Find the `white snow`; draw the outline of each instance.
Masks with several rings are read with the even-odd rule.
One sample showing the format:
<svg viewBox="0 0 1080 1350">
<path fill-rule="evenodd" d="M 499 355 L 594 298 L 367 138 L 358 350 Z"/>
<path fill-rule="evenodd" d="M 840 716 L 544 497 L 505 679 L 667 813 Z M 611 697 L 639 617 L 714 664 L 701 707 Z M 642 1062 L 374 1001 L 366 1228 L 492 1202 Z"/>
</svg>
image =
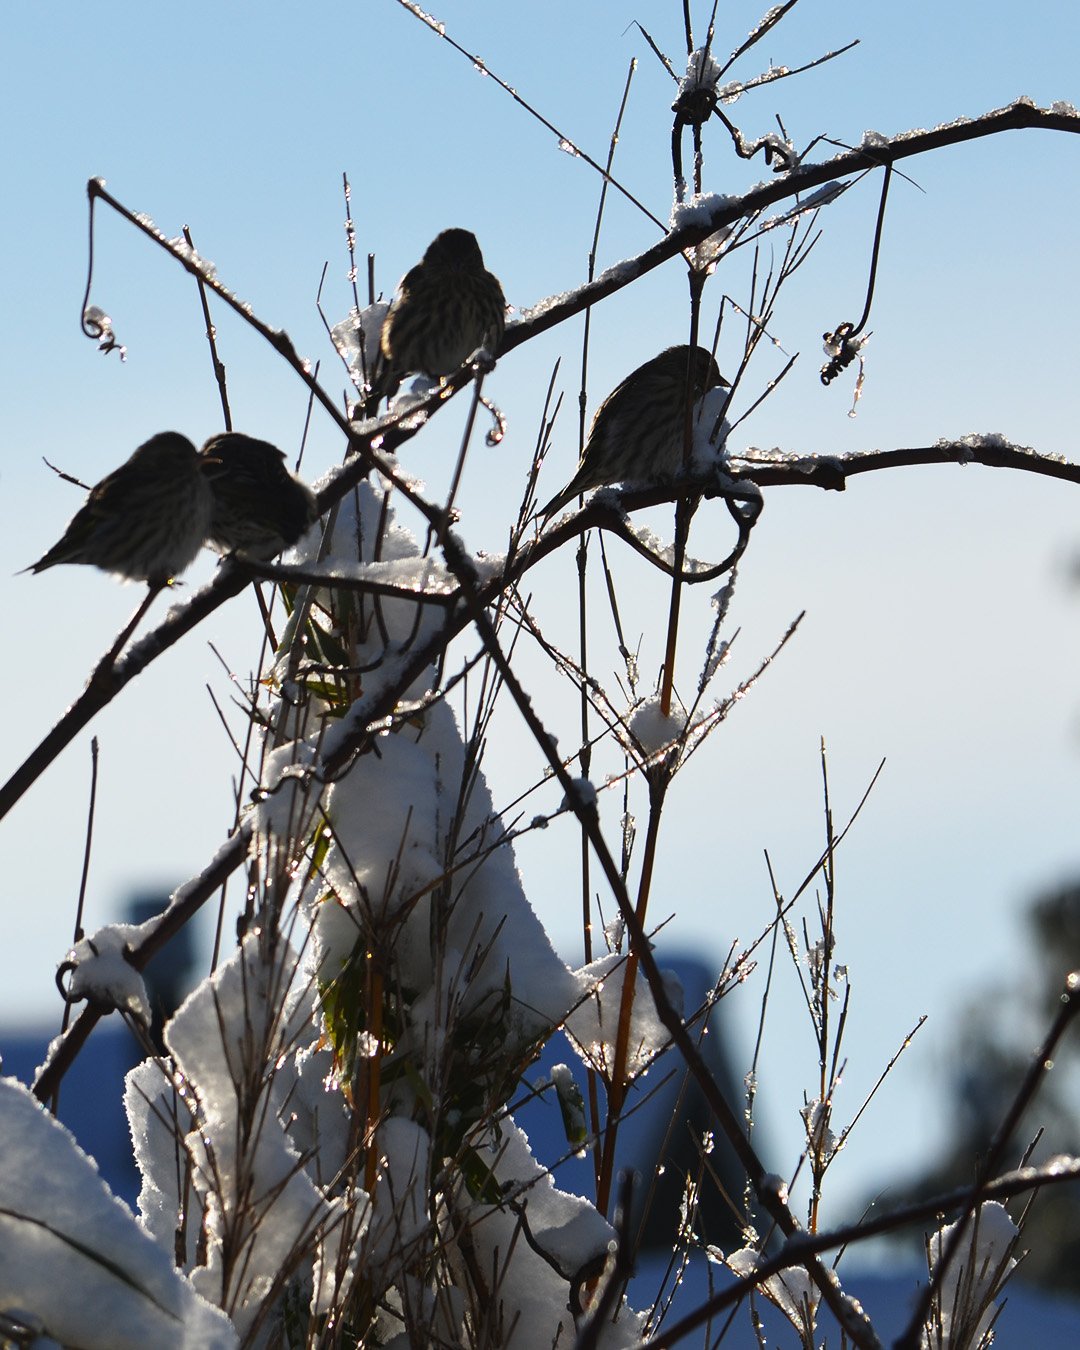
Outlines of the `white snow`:
<svg viewBox="0 0 1080 1350">
<path fill-rule="evenodd" d="M 142 934 L 142 926 L 127 924 L 107 925 L 79 941 L 67 954 L 66 961 L 76 963 L 69 984 L 69 996 L 74 1001 L 86 1000 L 97 1007 L 128 1012 L 148 1026 L 152 1017 L 142 976 L 125 957 L 130 945 L 137 941 Z"/>
<path fill-rule="evenodd" d="M 590 780 L 580 777 L 571 780 L 572 791 L 565 794 L 562 804 L 563 808 L 595 810 L 597 803 L 597 790 Z"/>
<path fill-rule="evenodd" d="M 534 1160 L 525 1134 L 510 1121 L 499 1132 L 500 1137 L 477 1152 L 493 1169 L 495 1179 L 507 1200 L 500 1206 L 483 1205 L 461 1194 L 459 1204 L 470 1225 L 470 1243 L 481 1269 L 499 1271 L 499 1295 L 505 1326 L 516 1325 L 511 1350 L 551 1350 L 552 1346 L 574 1345 L 576 1330 L 568 1305 L 570 1284 L 580 1285 L 589 1273 L 599 1275 L 615 1232 L 589 1202 L 556 1188 L 550 1174 Z M 640 1343 L 645 1320 L 624 1305 L 618 1308 L 616 1320 L 603 1326 L 596 1344 L 604 1350 L 621 1350 Z M 527 1220 L 531 1240 L 550 1258 L 546 1261 L 518 1231 Z M 519 1216 L 524 1207 L 526 1220 Z"/>
<path fill-rule="evenodd" d="M 717 386 L 711 389 L 695 404 L 693 418 L 693 440 L 690 465 L 691 472 L 696 475 L 705 475 L 727 461 L 726 441 L 731 429 L 728 419 L 723 418 L 717 427 L 717 421 L 726 407 L 730 392 L 727 388 Z"/>
<path fill-rule="evenodd" d="M 166 1028 L 166 1045 L 199 1104 L 198 1121 L 185 1140 L 193 1184 L 205 1211 L 206 1260 L 190 1272 L 193 1285 L 211 1301 L 229 1310 L 241 1335 L 249 1329 L 265 1303 L 280 1299 L 279 1272 L 316 1247 L 316 1237 L 341 1221 L 313 1180 L 285 1127 L 289 1119 L 287 1104 L 296 1077 L 291 1053 L 315 1034 L 310 989 L 301 997 L 289 997 L 298 960 L 279 936 L 272 949 L 262 934 L 254 934 L 188 998 Z M 167 1194 L 176 1163 L 165 1176 L 154 1176 L 157 1189 Z"/>
<path fill-rule="evenodd" d="M 590 285 L 590 289 L 611 283 L 626 284 L 640 273 L 640 264 L 638 260 L 631 258 L 616 263 L 601 272 Z M 520 310 L 520 322 L 536 319 L 558 306 L 579 296 L 580 288 L 545 297 L 535 305 Z M 512 323 L 507 326 L 508 332 L 516 325 Z"/>
<path fill-rule="evenodd" d="M 668 714 L 663 713 L 661 697 L 657 694 L 641 700 L 624 717 L 626 728 L 639 750 L 648 757 L 660 753 L 681 735 L 687 725 L 687 712 L 677 698 L 673 698 Z"/>
<path fill-rule="evenodd" d="M 693 52 L 688 60 L 686 72 L 679 85 L 679 96 L 702 88 L 715 89 L 721 74 L 721 66 L 706 48 L 698 48 Z"/>
<path fill-rule="evenodd" d="M 252 850 L 257 851 L 260 846 L 258 835 L 272 835 L 285 840 L 303 838 L 312 830 L 318 807 L 321 786 L 313 780 L 311 771 L 315 761 L 315 747 L 306 741 L 292 740 L 267 753 L 264 759 L 260 780 L 250 817 L 253 828 Z"/>
<path fill-rule="evenodd" d="M 804 1339 L 811 1337 L 816 1327 L 816 1313 L 820 1297 L 819 1291 L 811 1282 L 805 1268 L 794 1266 L 768 1277 L 760 1286 L 765 1295 L 788 1319 Z M 744 1278 L 753 1274 L 763 1259 L 754 1249 L 745 1248 L 731 1254 L 727 1259 L 727 1264 L 734 1273 Z"/>
<path fill-rule="evenodd" d="M 35 1316 L 56 1341 L 90 1350 L 144 1350 L 149 1346 L 168 1346 L 183 1350 L 226 1350 L 239 1344 L 228 1318 L 200 1298 L 187 1280 L 173 1268 L 169 1247 L 161 1247 L 137 1224 L 127 1207 L 113 1197 L 98 1174 L 96 1164 L 80 1150 L 69 1133 L 13 1078 L 0 1079 L 0 1235 L 0 1307 L 16 1307 Z"/>
<path fill-rule="evenodd" d="M 815 1153 L 825 1159 L 831 1158 L 837 1149 L 839 1140 L 829 1126 L 830 1114 L 830 1106 L 816 1098 L 804 1106 L 800 1111 L 806 1132 L 808 1144 Z"/>
<path fill-rule="evenodd" d="M 379 1126 L 376 1136 L 376 1147 L 379 1159 L 370 1224 L 365 1244 L 365 1263 L 371 1262 L 380 1268 L 379 1285 L 399 1283 L 404 1264 L 413 1265 L 422 1260 L 425 1250 L 422 1238 L 431 1239 L 432 1232 L 428 1209 L 428 1194 L 432 1160 L 430 1138 L 426 1131 L 412 1120 L 392 1115 Z"/>
<path fill-rule="evenodd" d="M 324 560 L 317 564 L 317 573 L 329 585 L 335 581 L 352 582 L 360 584 L 370 583 L 373 587 L 386 586 L 412 592 L 419 597 L 449 595 L 458 589 L 458 582 L 439 559 L 417 557 L 393 561 L 359 562 L 337 557 Z M 313 569 L 310 564 L 295 564 L 296 572 L 307 576 Z M 280 568 L 287 581 L 290 564 L 285 564 Z"/>
<path fill-rule="evenodd" d="M 985 1202 L 968 1222 L 960 1247 L 945 1272 L 936 1302 L 931 1343 L 938 1350 L 951 1350 L 955 1346 L 979 1345 L 998 1308 L 992 1299 L 1017 1263 L 1012 1254 L 1020 1232 L 1003 1205 L 997 1202 Z M 958 1224 L 944 1226 L 929 1239 L 928 1258 L 932 1272 L 948 1248 Z"/>
<path fill-rule="evenodd" d="M 217 270 L 215 265 L 207 259 L 203 258 L 193 246 L 181 235 L 167 240 L 169 248 L 179 257 L 187 262 L 206 280 L 212 282 L 216 281 Z"/>
<path fill-rule="evenodd" d="M 331 328 L 331 340 L 350 370 L 359 380 L 370 379 L 379 353 L 382 326 L 390 306 L 387 301 L 378 301 L 360 310 L 353 308 L 346 318 Z"/>
<path fill-rule="evenodd" d="M 688 202 L 677 202 L 673 204 L 669 224 L 671 230 L 707 225 L 713 220 L 716 214 L 730 205 L 735 199 L 727 195 L 715 193 L 694 194 Z"/>
<path fill-rule="evenodd" d="M 613 952 L 593 961 L 579 972 L 589 994 L 566 1018 L 565 1027 L 586 1062 L 606 1073 L 614 1071 L 616 1040 L 627 965 L 625 957 Z M 629 1044 L 626 1072 L 632 1078 L 643 1072 L 669 1042 L 670 1037 L 659 1017 L 649 988 L 639 970 L 636 978 L 630 1019 Z"/>
<path fill-rule="evenodd" d="M 668 566 L 674 566 L 675 552 L 674 544 L 665 544 L 658 534 L 648 527 L 627 519 L 623 526 L 640 544 Z M 710 570 L 715 564 L 711 562 L 699 560 L 685 555 L 682 560 L 682 570 L 689 575 Z M 613 490 L 605 488 L 599 490 L 594 494 L 593 501 L 601 500 L 606 492 L 611 502 L 615 501 Z"/>
<path fill-rule="evenodd" d="M 177 1141 L 191 1130 L 193 1102 L 189 1105 L 184 1099 L 186 1088 L 182 1081 L 171 1082 L 151 1058 L 132 1069 L 125 1078 L 124 1104 L 141 1181 L 138 1205 L 140 1222 L 165 1251 L 175 1250 L 179 1212 L 185 1213 L 184 1242 L 187 1268 L 194 1266 L 203 1217 L 203 1208 L 197 1192 L 183 1185 L 177 1169 Z"/>
</svg>

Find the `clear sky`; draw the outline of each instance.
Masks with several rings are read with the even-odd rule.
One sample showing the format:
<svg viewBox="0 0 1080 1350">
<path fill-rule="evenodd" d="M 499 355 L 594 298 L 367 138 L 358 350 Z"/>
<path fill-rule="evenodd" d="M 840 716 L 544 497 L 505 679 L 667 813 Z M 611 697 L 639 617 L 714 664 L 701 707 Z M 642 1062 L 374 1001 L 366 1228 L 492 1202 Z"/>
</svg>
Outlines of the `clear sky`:
<svg viewBox="0 0 1080 1350">
<path fill-rule="evenodd" d="M 153 432 L 174 426 L 199 442 L 222 425 L 195 289 L 174 263 L 107 211 L 99 211 L 94 301 L 112 315 L 129 360 L 100 356 L 77 327 L 86 269 L 85 181 L 93 174 L 172 236 L 186 223 L 224 281 L 342 385 L 314 300 L 326 260 L 323 306 L 332 323 L 348 312 L 341 173 L 350 174 L 359 251 L 376 253 L 378 284 L 387 293 L 443 226 L 474 229 L 512 304 L 523 308 L 584 281 L 598 190 L 596 174 L 396 2 L 214 5 L 195 0 L 183 9 L 137 3 L 22 7 L 5 20 L 0 298 L 7 320 L 0 421 L 0 574 L 6 617 L 4 777 L 80 691 L 86 671 L 140 597 L 88 568 L 15 576 L 57 538 L 81 499 L 41 458 L 93 483 Z M 716 691 L 735 687 L 804 609 L 799 636 L 676 783 L 663 839 L 653 919 L 676 913 L 666 940 L 720 960 L 732 942 L 755 938 L 771 916 L 766 848 L 783 891 L 791 893 L 822 845 L 819 739 L 828 745 L 834 815 L 844 820 L 884 757 L 887 769 L 838 861 L 838 952 L 854 983 L 843 1122 L 922 1012 L 931 1018 L 835 1169 L 836 1197 L 852 1196 L 920 1164 L 944 1133 L 938 1075 L 973 995 L 1008 1009 L 1023 995 L 1022 910 L 1034 892 L 1080 872 L 1079 596 L 1067 579 L 1080 539 L 1075 489 L 1037 476 L 947 467 L 864 475 L 843 495 L 789 487 L 769 492 L 730 615 L 741 636 Z M 891 191 L 863 400 L 850 420 L 851 378 L 822 389 L 820 334 L 861 311 L 879 183 L 869 180 L 821 216 L 822 242 L 783 295 L 773 333 L 800 362 L 778 393 L 735 432 L 734 443 L 813 453 L 915 445 L 985 430 L 1077 459 L 1075 223 L 1080 141 L 1024 131 L 906 162 Z M 1079 101 L 1080 11 L 1055 1 L 862 4 L 805 0 L 732 73 L 802 63 L 858 37 L 862 45 L 835 62 L 749 95 L 727 110 L 749 135 L 773 129 L 778 112 L 798 146 L 824 134 L 844 143 L 981 113 L 1020 96 Z M 230 684 L 209 643 L 242 679 L 258 656 L 254 604 L 245 595 L 155 666 L 96 721 L 102 761 L 86 923 L 108 921 L 131 890 L 174 885 L 202 867 L 229 829 L 234 758 L 205 689 L 227 703 Z M 662 220 L 671 209 L 669 80 L 630 21 L 638 17 L 680 67 L 681 4 L 631 6 L 448 0 L 437 12 L 454 35 L 595 158 L 603 159 L 631 57 L 639 58 L 614 172 Z M 0 938 L 0 1028 L 56 1012 L 52 973 L 68 942 L 82 858 L 90 756 L 86 731 L 0 826 L 4 915 Z M 472 548 L 499 549 L 518 501 L 552 364 L 560 356 L 566 404 L 540 490 L 559 488 L 575 462 L 580 319 L 512 352 L 487 384 L 511 425 L 502 447 L 469 457 L 461 531 Z M 593 404 L 630 369 L 686 332 L 686 282 L 676 261 L 596 310 L 591 360 Z M 771 1166 L 786 1172 L 797 1154 L 803 1089 L 814 1092 L 814 1048 L 791 970 L 781 970 L 771 1001 L 759 1090 Z M 236 426 L 295 452 L 305 419 L 305 389 L 249 329 L 217 314 Z M 518 853 L 532 902 L 570 962 L 579 959 L 575 832 L 562 821 Z M 644 633 L 643 669 L 657 669 L 667 593 L 639 562 L 618 556 L 631 630 Z M 542 767 L 509 709 L 488 757 L 495 800 L 508 803 Z M 436 497 L 446 485 L 465 407 L 450 409 L 402 457 Z M 536 613 L 552 639 L 573 642 L 570 558 L 533 573 Z M 630 205 L 612 195 L 600 247 L 601 267 L 649 246 L 658 231 Z M 734 194 L 767 175 L 763 164 L 737 162 L 718 123 L 707 128 L 706 190 Z M 747 250 L 717 271 L 705 296 L 710 324 L 724 292 L 747 299 Z M 691 546 L 699 558 L 727 551 L 726 512 L 704 507 Z M 752 984 L 725 1003 L 744 1056 L 754 1029 L 761 986 Z M 341 457 L 334 429 L 315 418 L 304 468 L 311 478 Z M 722 4 L 718 51 L 735 48 L 759 14 L 753 5 Z M 536 697 L 569 747 L 576 722 L 566 691 L 541 686 Z M 598 607 L 598 678 L 614 689 L 618 661 Z M 745 408 L 784 361 L 765 351 L 742 388 Z M 699 647 L 708 622 L 707 597 L 692 598 L 685 629 Z M 739 350 L 734 328 L 721 338 L 722 369 Z M 209 554 L 188 575 L 193 584 L 212 574 Z"/>
</svg>

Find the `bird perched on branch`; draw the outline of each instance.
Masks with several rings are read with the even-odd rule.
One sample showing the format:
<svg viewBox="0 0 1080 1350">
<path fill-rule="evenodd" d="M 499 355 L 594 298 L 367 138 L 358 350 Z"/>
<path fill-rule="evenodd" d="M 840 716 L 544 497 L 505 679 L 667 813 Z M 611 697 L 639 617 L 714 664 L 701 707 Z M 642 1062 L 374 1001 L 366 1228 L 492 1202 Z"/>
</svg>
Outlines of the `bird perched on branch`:
<svg viewBox="0 0 1080 1350">
<path fill-rule="evenodd" d="M 453 374 L 478 347 L 485 346 L 494 354 L 504 332 L 506 304 L 499 280 L 485 268 L 482 253 L 473 233 L 456 227 L 441 232 L 428 247 L 421 261 L 407 272 L 399 284 L 380 334 L 381 362 L 372 385 L 377 397 L 393 397 L 404 375 L 416 371 L 434 378 Z"/>
<path fill-rule="evenodd" d="M 626 481 L 673 477 L 682 468 L 688 388 L 691 406 L 713 387 L 727 386 L 711 353 L 706 348 L 685 345 L 671 346 L 633 371 L 604 399 L 594 416 L 575 476 L 538 514 L 548 518 L 590 487 L 606 486 Z"/>
<path fill-rule="evenodd" d="M 156 590 L 186 569 L 201 548 L 210 522 L 211 498 L 209 486 L 200 471 L 196 447 L 183 435 L 170 431 L 157 434 L 136 449 L 128 460 L 98 483 L 69 524 L 61 539 L 27 570 L 37 573 L 60 563 L 89 564 L 128 580 L 145 580 Z"/>
<path fill-rule="evenodd" d="M 310 488 L 286 468 L 284 453 L 270 443 L 236 432 L 224 432 L 209 438 L 199 455 L 199 467 L 210 490 L 212 506 L 206 541 L 221 553 L 241 552 L 258 561 L 268 561 L 299 540 L 318 516 L 316 499 Z"/>
</svg>

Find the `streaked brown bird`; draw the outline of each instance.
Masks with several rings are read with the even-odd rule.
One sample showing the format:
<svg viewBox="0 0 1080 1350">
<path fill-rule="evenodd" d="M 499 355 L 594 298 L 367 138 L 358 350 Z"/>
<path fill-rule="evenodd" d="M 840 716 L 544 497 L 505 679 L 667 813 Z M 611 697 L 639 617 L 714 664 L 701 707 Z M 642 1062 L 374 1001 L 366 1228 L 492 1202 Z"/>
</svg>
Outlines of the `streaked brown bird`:
<svg viewBox="0 0 1080 1350">
<path fill-rule="evenodd" d="M 421 262 L 408 271 L 399 284 L 380 333 L 382 369 L 376 374 L 376 393 L 392 397 L 406 374 L 414 371 L 434 378 L 453 374 L 476 349 L 484 345 L 493 352 L 501 340 L 505 325 L 506 302 L 499 280 L 485 268 L 483 257 L 475 236 L 465 229 L 453 228 L 441 232 L 428 247 Z"/>
<path fill-rule="evenodd" d="M 37 573 L 60 563 L 89 564 L 128 580 L 144 580 L 156 589 L 184 571 L 197 555 L 210 524 L 211 500 L 209 486 L 200 472 L 196 447 L 183 435 L 171 431 L 157 434 L 138 447 L 126 462 L 95 485 L 58 542 L 27 570 Z"/>
<path fill-rule="evenodd" d="M 674 477 L 682 467 L 688 378 L 691 404 L 713 387 L 727 386 L 711 353 L 701 346 L 691 349 L 685 344 L 668 348 L 630 373 L 603 401 L 594 416 L 575 476 L 538 514 L 545 519 L 589 488 L 632 481 Z"/>
<path fill-rule="evenodd" d="M 317 502 L 311 489 L 285 467 L 285 454 L 272 444 L 240 433 L 224 432 L 209 438 L 199 455 L 199 466 L 212 496 L 212 511 L 206 541 L 221 553 L 241 552 L 256 560 L 268 561 L 299 540 L 317 517 Z"/>
</svg>

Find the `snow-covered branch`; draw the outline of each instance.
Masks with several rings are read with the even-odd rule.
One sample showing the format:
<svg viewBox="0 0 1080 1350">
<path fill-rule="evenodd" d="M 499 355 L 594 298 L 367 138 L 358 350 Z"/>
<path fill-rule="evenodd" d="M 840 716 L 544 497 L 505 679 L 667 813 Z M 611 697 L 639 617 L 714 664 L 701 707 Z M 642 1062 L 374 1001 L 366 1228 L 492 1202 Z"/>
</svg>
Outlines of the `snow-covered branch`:
<svg viewBox="0 0 1080 1350">
<path fill-rule="evenodd" d="M 804 164 L 775 180 L 763 182 L 740 196 L 722 196 L 700 203 L 694 217 L 639 254 L 612 266 L 591 282 L 541 302 L 531 308 L 520 321 L 508 325 L 499 355 L 594 305 L 688 249 L 704 242 L 709 236 L 782 201 L 833 182 L 955 144 L 1009 131 L 1031 129 L 1080 134 L 1080 113 L 1070 104 L 1058 103 L 1039 109 L 1028 99 L 1023 99 L 973 119 L 964 118 L 927 130 L 913 130 L 890 136 L 867 132 L 861 145 L 818 163 Z"/>
</svg>

